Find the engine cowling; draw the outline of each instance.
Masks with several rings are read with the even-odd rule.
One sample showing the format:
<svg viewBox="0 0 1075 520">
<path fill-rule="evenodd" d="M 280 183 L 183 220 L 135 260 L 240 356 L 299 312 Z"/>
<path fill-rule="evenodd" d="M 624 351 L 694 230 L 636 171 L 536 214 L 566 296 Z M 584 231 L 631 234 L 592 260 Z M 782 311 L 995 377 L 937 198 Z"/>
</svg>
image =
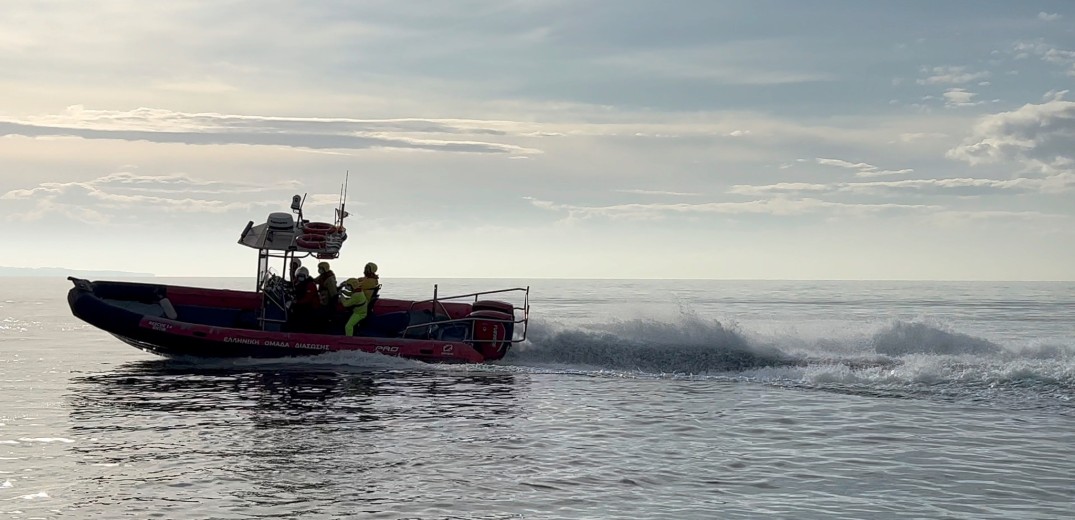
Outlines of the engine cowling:
<svg viewBox="0 0 1075 520">
<path fill-rule="evenodd" d="M 478 310 L 471 312 L 467 317 L 472 320 L 471 338 L 474 348 L 480 352 L 486 360 L 497 360 L 503 358 L 511 344 L 513 328 L 513 315 L 503 312 L 491 310 Z"/>
<path fill-rule="evenodd" d="M 511 303 L 495 300 L 478 300 L 473 303 L 471 309 L 475 311 L 489 310 L 498 311 L 512 316 L 514 312 L 514 307 Z"/>
</svg>

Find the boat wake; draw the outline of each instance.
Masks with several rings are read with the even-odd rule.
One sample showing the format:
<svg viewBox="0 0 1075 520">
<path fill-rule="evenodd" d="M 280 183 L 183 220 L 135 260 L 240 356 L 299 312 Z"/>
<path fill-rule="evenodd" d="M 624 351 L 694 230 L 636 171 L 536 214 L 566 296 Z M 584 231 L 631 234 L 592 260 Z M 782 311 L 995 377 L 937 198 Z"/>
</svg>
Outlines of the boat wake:
<svg viewBox="0 0 1075 520">
<path fill-rule="evenodd" d="M 963 395 L 1028 390 L 1075 405 L 1075 345 L 1040 344 L 1020 349 L 950 329 L 942 324 L 925 321 L 894 321 L 839 337 L 808 340 L 793 336 L 756 334 L 688 313 L 677 320 L 666 322 L 643 319 L 612 321 L 607 323 L 567 326 L 550 322 L 533 321 L 528 342 L 517 346 L 500 364 L 525 369 L 606 374 L 614 376 L 696 378 L 759 382 L 787 386 L 800 386 L 873 395 L 956 394 Z"/>
<path fill-rule="evenodd" d="M 910 323 L 897 321 L 876 334 L 872 340 L 876 353 L 893 356 L 903 356 L 909 354 L 939 354 L 943 355 L 982 354 L 997 354 L 1003 350 L 1000 346 L 990 341 L 965 334 L 942 329 L 935 325 L 919 322 Z"/>
<path fill-rule="evenodd" d="M 691 374 L 736 371 L 754 368 L 795 364 L 798 360 L 773 347 L 753 344 L 734 327 L 726 327 L 717 320 L 704 320 L 696 316 L 687 316 L 682 324 L 639 319 L 587 326 L 582 328 L 562 328 L 548 322 L 532 324 L 528 342 L 515 347 L 505 358 L 505 363 L 552 366 L 571 366 L 584 368 L 622 370 L 654 374 Z"/>
</svg>

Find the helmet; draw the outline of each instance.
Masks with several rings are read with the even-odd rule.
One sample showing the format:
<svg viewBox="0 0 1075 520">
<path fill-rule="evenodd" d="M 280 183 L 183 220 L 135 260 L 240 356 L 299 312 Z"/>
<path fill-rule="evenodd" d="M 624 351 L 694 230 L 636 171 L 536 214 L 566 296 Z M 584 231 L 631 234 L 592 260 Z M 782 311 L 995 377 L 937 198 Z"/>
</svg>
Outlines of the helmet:
<svg viewBox="0 0 1075 520">
<path fill-rule="evenodd" d="M 343 282 L 354 290 L 356 290 L 360 287 L 360 283 L 359 279 L 355 278 L 350 278 Z"/>
<path fill-rule="evenodd" d="M 330 270 L 330 266 L 328 262 L 323 261 L 318 263 L 318 271 L 321 273 L 325 272 L 329 270 Z"/>
<path fill-rule="evenodd" d="M 305 267 L 300 267 L 296 272 L 295 276 L 296 280 L 301 279 L 309 278 L 309 270 Z"/>
<path fill-rule="evenodd" d="M 372 273 L 376 273 L 378 268 L 376 264 L 372 262 L 370 262 L 365 265 L 365 270 L 366 270 Z"/>
</svg>

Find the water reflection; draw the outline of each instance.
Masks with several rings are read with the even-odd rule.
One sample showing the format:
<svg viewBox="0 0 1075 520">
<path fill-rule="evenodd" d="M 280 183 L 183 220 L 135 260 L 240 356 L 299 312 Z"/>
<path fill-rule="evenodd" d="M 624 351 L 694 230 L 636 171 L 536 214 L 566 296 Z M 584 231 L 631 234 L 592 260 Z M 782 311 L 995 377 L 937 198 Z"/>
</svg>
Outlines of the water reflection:
<svg viewBox="0 0 1075 520">
<path fill-rule="evenodd" d="M 517 399 L 523 376 L 507 373 L 420 369 L 333 370 L 322 367 L 262 367 L 220 368 L 183 365 L 162 359 L 122 365 L 113 371 L 76 376 L 70 380 L 68 399 L 72 436 L 81 440 L 69 448 L 79 457 L 82 476 L 116 490 L 107 497 L 87 496 L 75 503 L 82 513 L 121 508 L 137 515 L 139 504 L 152 499 L 214 498 L 242 509 L 254 507 L 266 513 L 300 503 L 307 512 L 339 511 L 341 499 L 356 508 L 398 498 L 397 493 L 420 480 L 459 471 L 461 462 L 477 453 L 489 460 L 511 456 L 507 450 L 524 434 Z"/>
<path fill-rule="evenodd" d="M 192 365 L 163 359 L 127 363 L 113 371 L 76 376 L 70 380 L 68 399 L 73 421 L 82 427 L 103 419 L 102 426 L 122 426 L 111 419 L 165 412 L 172 414 L 192 414 L 231 411 L 252 419 L 255 427 L 272 426 L 276 420 L 287 424 L 384 421 L 397 418 L 495 416 L 513 413 L 517 381 L 515 374 L 502 372 L 461 372 L 415 369 L 361 369 L 339 370 L 305 366 L 221 367 Z M 407 406 L 399 406 L 400 399 L 408 400 Z"/>
</svg>

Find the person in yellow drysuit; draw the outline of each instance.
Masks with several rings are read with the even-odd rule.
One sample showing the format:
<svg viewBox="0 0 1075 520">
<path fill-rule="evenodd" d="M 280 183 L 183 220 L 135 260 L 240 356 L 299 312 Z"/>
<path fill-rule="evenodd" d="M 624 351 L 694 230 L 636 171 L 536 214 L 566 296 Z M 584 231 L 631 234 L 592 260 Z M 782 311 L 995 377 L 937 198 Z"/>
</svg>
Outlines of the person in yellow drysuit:
<svg viewBox="0 0 1075 520">
<path fill-rule="evenodd" d="M 380 285 L 377 270 L 377 265 L 371 261 L 365 265 L 363 277 L 358 279 L 350 278 L 345 283 L 345 288 L 349 289 L 349 294 L 341 294 L 343 307 L 352 308 L 352 313 L 345 325 L 345 334 L 353 337 L 355 329 L 367 315 L 374 293 Z"/>
</svg>

